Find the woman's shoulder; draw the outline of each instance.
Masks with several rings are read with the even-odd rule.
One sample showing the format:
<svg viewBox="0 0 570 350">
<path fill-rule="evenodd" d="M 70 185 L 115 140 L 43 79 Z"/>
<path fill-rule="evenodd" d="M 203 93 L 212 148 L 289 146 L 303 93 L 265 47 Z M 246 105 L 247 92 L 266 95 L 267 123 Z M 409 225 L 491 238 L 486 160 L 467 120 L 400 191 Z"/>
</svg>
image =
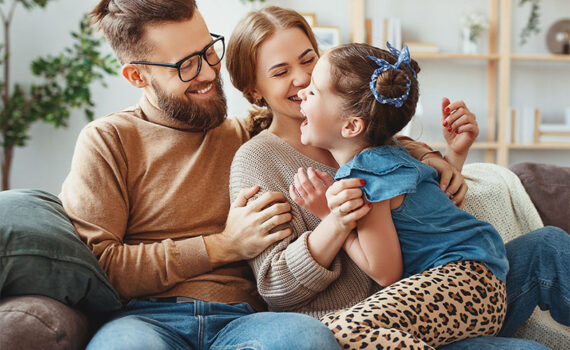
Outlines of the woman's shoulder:
<svg viewBox="0 0 570 350">
<path fill-rule="evenodd" d="M 242 145 L 237 152 L 233 160 L 247 161 L 251 161 L 255 162 L 282 159 L 293 152 L 282 140 L 265 130 L 260 133 Z"/>
</svg>

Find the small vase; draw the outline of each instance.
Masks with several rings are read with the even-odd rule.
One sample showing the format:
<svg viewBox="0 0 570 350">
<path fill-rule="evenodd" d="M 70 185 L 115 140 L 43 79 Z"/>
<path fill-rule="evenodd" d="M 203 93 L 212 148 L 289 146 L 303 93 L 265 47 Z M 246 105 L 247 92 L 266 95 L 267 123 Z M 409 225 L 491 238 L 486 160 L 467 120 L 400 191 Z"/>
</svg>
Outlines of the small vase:
<svg viewBox="0 0 570 350">
<path fill-rule="evenodd" d="M 264 4 L 263 2 L 258 0 L 253 0 L 255 1 L 246 1 L 247 10 L 248 12 L 260 10 L 263 6 Z"/>
<path fill-rule="evenodd" d="M 474 40 L 470 40 L 470 32 L 468 28 L 464 28 L 462 31 L 462 52 L 466 54 L 474 54 L 478 53 L 478 46 L 476 41 Z"/>
</svg>

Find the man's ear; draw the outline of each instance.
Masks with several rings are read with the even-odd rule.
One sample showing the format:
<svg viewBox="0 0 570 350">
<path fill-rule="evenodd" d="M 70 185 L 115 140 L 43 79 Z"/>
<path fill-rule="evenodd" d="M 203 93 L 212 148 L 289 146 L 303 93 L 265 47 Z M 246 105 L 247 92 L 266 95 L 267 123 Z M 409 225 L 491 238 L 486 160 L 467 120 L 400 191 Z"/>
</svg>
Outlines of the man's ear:
<svg viewBox="0 0 570 350">
<path fill-rule="evenodd" d="M 345 138 L 350 138 L 355 137 L 364 133 L 366 124 L 362 118 L 358 117 L 349 117 L 344 123 L 341 130 L 341 135 Z"/>
<path fill-rule="evenodd" d="M 144 76 L 139 68 L 132 64 L 126 64 L 122 66 L 122 75 L 128 80 L 130 84 L 138 88 L 143 88 L 149 85 Z"/>
</svg>

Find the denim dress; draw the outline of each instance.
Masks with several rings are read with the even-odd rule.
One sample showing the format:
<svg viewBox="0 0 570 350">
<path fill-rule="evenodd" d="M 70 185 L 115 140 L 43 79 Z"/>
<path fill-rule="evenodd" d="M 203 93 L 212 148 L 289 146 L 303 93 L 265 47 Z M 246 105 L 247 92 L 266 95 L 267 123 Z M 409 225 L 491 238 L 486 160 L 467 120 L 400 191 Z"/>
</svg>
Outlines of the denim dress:
<svg viewBox="0 0 570 350">
<path fill-rule="evenodd" d="M 437 171 L 413 158 L 395 139 L 396 146 L 385 145 L 363 151 L 338 170 L 335 176 L 335 180 L 347 178 L 361 178 L 367 181 L 362 189 L 367 201 L 378 202 L 403 194 L 407 195 L 400 207 L 391 211 L 392 218 L 400 241 L 404 266 L 404 278 L 453 261 L 470 260 L 482 262 L 496 277 L 505 282 L 508 269 L 505 247 L 499 234 L 490 223 L 479 220 L 456 206 L 439 187 Z"/>
</svg>

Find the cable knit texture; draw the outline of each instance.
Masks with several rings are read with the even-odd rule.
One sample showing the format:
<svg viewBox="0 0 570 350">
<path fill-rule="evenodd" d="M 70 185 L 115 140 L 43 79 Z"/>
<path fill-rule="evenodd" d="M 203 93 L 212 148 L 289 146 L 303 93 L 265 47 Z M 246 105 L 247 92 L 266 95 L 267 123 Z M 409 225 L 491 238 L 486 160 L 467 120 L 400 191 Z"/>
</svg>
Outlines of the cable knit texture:
<svg viewBox="0 0 570 350">
<path fill-rule="evenodd" d="M 342 249 L 328 269 L 315 262 L 308 249 L 307 238 L 311 231 L 319 224 L 320 220 L 294 203 L 288 195 L 289 186 L 293 183 L 293 177 L 298 168 L 312 167 L 328 173 L 332 177 L 337 170 L 312 160 L 301 154 L 280 138 L 267 131 L 263 131 L 240 148 L 233 160 L 230 177 L 230 197 L 234 201 L 241 188 L 259 185 L 261 189 L 260 194 L 269 191 L 283 192 L 291 204 L 293 218 L 290 224 L 294 232 L 291 236 L 271 246 L 258 256 L 249 262 L 256 275 L 258 290 L 271 309 L 277 311 L 294 311 L 308 314 L 318 318 L 329 312 L 352 306 L 381 288 L 358 268 Z M 399 139 L 415 158 L 420 158 L 433 151 L 425 145 L 406 138 Z"/>
</svg>

